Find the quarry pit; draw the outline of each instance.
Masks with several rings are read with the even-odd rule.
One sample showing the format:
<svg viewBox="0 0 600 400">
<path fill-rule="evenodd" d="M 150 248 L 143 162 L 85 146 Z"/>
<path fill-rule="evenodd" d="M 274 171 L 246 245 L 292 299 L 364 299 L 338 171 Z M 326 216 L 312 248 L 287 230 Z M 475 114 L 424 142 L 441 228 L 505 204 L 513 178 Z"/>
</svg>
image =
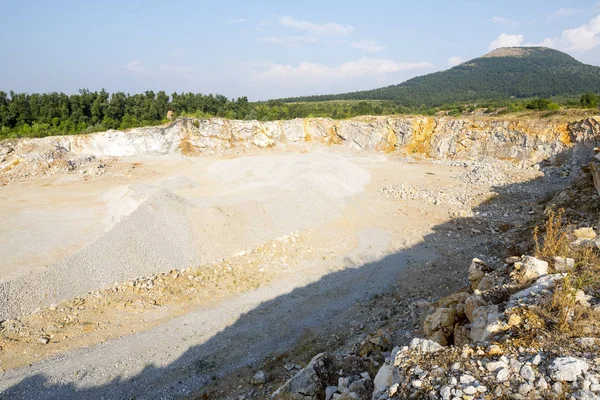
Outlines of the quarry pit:
<svg viewBox="0 0 600 400">
<path fill-rule="evenodd" d="M 0 390 L 16 398 L 170 398 L 196 395 L 215 380 L 294 348 L 307 334 L 328 337 L 367 323 L 368 314 L 359 310 L 372 298 L 403 287 L 408 297 L 437 297 L 457 290 L 466 278 L 465 260 L 482 254 L 502 256 L 503 235 L 526 225 L 540 211 L 540 200 L 567 185 L 570 171 L 592 152 L 600 129 L 595 117 L 569 123 L 538 119 L 524 122 L 423 117 L 371 117 L 340 121 L 313 119 L 274 122 L 179 119 L 167 126 L 81 135 L 0 142 L 0 219 L 0 320 L 4 321 L 0 343 Z"/>
</svg>

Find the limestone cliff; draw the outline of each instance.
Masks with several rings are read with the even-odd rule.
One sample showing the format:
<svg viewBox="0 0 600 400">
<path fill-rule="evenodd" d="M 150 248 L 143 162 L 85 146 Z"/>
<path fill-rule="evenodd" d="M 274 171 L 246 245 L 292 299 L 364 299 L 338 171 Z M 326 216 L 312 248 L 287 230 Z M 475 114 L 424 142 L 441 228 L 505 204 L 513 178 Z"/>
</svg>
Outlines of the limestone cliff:
<svg viewBox="0 0 600 400">
<path fill-rule="evenodd" d="M 561 154 L 574 163 L 584 162 L 589 157 L 600 136 L 600 117 L 592 117 L 566 124 L 540 119 L 516 121 L 489 119 L 458 119 L 446 117 L 396 116 L 392 117 L 361 117 L 340 121 L 322 118 L 262 122 L 220 119 L 199 119 L 179 118 L 167 126 L 138 128 L 127 131 L 110 131 L 85 135 L 50 137 L 39 139 L 8 140 L 0 143 L 0 176 L 5 181 L 33 174 L 38 175 L 55 171 L 76 169 L 78 165 L 105 156 L 155 155 L 176 153 L 185 156 L 197 156 L 209 154 L 226 154 L 233 151 L 238 153 L 250 148 L 264 148 L 283 145 L 306 143 L 349 146 L 358 149 L 422 156 L 435 159 L 458 158 L 495 158 L 509 160 L 529 166 Z"/>
</svg>

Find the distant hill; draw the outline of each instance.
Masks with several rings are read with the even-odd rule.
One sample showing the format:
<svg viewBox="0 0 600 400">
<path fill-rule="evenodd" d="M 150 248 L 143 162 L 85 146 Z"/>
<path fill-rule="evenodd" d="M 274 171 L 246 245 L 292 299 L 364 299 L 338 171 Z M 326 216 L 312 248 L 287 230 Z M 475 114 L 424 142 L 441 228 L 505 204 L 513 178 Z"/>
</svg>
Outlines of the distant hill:
<svg viewBox="0 0 600 400">
<path fill-rule="evenodd" d="M 546 97 L 566 95 L 577 95 L 589 92 L 599 93 L 600 89 L 600 67 L 584 64 L 563 52 L 543 47 L 511 47 L 497 49 L 483 56 L 466 62 L 447 70 L 413 78 L 397 85 L 371 90 L 332 95 L 310 96 L 282 99 L 287 102 L 341 100 L 392 100 L 408 106 L 422 105 L 437 106 L 447 103 L 510 98 Z"/>
</svg>

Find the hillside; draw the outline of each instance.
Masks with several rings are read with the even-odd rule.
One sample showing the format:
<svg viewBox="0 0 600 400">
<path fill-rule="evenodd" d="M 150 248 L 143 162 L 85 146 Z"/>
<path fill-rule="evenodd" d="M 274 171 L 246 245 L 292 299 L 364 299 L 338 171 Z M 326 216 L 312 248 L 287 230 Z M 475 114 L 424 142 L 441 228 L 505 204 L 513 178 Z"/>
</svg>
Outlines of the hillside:
<svg viewBox="0 0 600 400">
<path fill-rule="evenodd" d="M 499 48 L 481 57 L 471 60 L 447 70 L 413 78 L 400 84 L 371 90 L 333 95 L 311 96 L 283 99 L 288 102 L 305 101 L 349 100 L 394 100 L 408 106 L 424 104 L 431 106 L 438 106 L 445 103 L 508 98 L 547 97 L 565 95 L 577 95 L 588 92 L 598 92 L 600 88 L 600 67 L 584 64 L 563 52 L 543 47 Z"/>
</svg>

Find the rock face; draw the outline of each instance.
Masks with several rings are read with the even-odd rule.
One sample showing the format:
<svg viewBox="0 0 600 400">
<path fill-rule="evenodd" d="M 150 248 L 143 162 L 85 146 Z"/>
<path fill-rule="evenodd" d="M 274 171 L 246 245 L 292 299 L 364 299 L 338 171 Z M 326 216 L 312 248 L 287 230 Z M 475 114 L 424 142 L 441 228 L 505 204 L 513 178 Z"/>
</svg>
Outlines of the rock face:
<svg viewBox="0 0 600 400">
<path fill-rule="evenodd" d="M 597 144 L 600 133 L 600 118 L 592 117 L 566 125 L 544 120 L 529 120 L 521 122 L 486 119 L 479 120 L 414 116 L 396 116 L 391 117 L 362 117 L 339 121 L 322 118 L 264 122 L 229 120 L 219 118 L 205 119 L 179 118 L 167 126 L 138 128 L 127 131 L 110 131 L 85 135 L 49 137 L 38 139 L 7 140 L 0 143 L 0 175 L 18 175 L 25 165 L 30 167 L 30 174 L 51 173 L 56 170 L 69 171 L 68 161 L 84 155 L 97 157 L 143 155 L 178 154 L 185 156 L 196 156 L 215 153 L 239 152 L 249 148 L 261 148 L 298 143 L 318 143 L 328 145 L 343 145 L 359 149 L 386 152 L 400 151 L 407 155 L 419 155 L 436 159 L 495 158 L 511 160 L 530 166 L 569 150 L 571 162 L 577 163 L 590 158 L 591 151 Z"/>
<path fill-rule="evenodd" d="M 576 379 L 589 369 L 589 365 L 585 361 L 572 357 L 562 357 L 554 360 L 550 366 L 552 380 L 572 382 L 578 380 Z"/>
</svg>

